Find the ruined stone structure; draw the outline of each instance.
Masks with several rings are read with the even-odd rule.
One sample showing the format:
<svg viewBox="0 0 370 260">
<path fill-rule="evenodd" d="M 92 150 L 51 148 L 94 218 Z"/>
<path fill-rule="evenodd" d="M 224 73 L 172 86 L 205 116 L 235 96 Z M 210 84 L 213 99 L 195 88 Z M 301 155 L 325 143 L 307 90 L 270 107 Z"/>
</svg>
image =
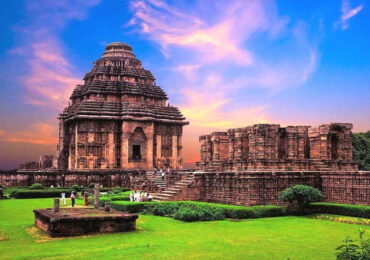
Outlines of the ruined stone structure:
<svg viewBox="0 0 370 260">
<path fill-rule="evenodd" d="M 58 169 L 70 170 L 113 169 L 151 169 L 155 167 L 171 167 L 175 169 L 182 168 L 182 126 L 188 124 L 178 108 L 168 105 L 166 93 L 155 83 L 155 79 L 151 72 L 143 68 L 141 63 L 134 55 L 130 46 L 124 43 L 114 42 L 106 46 L 105 51 L 101 58 L 94 63 L 94 67 L 84 76 L 84 85 L 77 85 L 70 98 L 70 105 L 60 114 L 58 156 Z"/>
<path fill-rule="evenodd" d="M 341 170 L 352 171 L 357 170 L 357 165 L 352 159 L 352 124 L 334 123 L 321 125 L 315 129 L 309 126 L 294 126 L 282 127 L 276 124 L 259 124 L 243 128 L 230 129 L 226 132 L 215 132 L 210 135 L 204 135 L 199 138 L 201 145 L 201 162 L 197 163 L 197 168 L 201 170 L 212 171 L 233 171 L 276 170 L 305 170 L 316 171 Z"/>
<path fill-rule="evenodd" d="M 56 166 L 56 157 L 53 155 L 42 155 L 41 157 L 40 155 L 39 161 L 33 161 L 20 164 L 19 170 L 42 170 L 54 168 L 55 170 Z"/>
</svg>

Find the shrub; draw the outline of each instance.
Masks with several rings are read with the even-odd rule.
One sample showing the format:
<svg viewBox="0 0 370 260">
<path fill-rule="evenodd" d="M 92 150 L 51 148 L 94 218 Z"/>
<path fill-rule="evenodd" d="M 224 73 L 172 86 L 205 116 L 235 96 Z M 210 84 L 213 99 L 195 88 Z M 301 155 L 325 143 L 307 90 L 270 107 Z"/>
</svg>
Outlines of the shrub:
<svg viewBox="0 0 370 260">
<path fill-rule="evenodd" d="M 151 205 L 147 205 L 147 211 L 153 213 L 154 215 L 161 216 L 171 216 L 178 211 L 180 206 L 178 204 L 174 203 L 159 203 L 157 204 L 153 204 L 152 208 Z"/>
<path fill-rule="evenodd" d="M 129 196 L 125 195 L 118 195 L 110 197 L 110 200 L 113 201 L 130 201 L 130 200 Z"/>
<path fill-rule="evenodd" d="M 39 190 L 44 188 L 42 184 L 38 183 L 33 183 L 35 184 L 31 185 L 29 189 L 35 190 Z"/>
<path fill-rule="evenodd" d="M 190 222 L 199 220 L 199 216 L 198 216 L 197 212 L 189 207 L 184 207 L 182 208 L 181 208 L 173 215 L 174 219 L 183 221 Z"/>
<path fill-rule="evenodd" d="M 9 197 L 14 198 L 19 198 L 17 199 L 24 198 L 45 198 L 60 197 L 62 192 L 66 192 L 66 198 L 68 195 L 69 197 L 72 190 L 70 189 L 63 189 L 65 190 L 60 189 L 56 190 L 57 189 L 50 189 L 34 190 L 22 188 L 17 188 L 19 189 L 12 189 L 10 193 L 9 192 Z"/>
<path fill-rule="evenodd" d="M 71 189 L 75 191 L 80 191 L 81 189 L 79 185 L 77 184 L 75 184 L 71 186 Z"/>
<path fill-rule="evenodd" d="M 364 230 L 360 230 L 359 233 L 360 240 L 359 245 L 355 244 L 353 240 L 348 236 L 346 238 L 343 242 L 345 243 L 336 248 L 337 253 L 335 254 L 337 255 L 336 259 L 341 260 L 356 260 L 354 259 L 362 260 L 366 260 L 370 259 L 370 239 L 364 240 L 363 236 L 365 232 Z"/>
<path fill-rule="evenodd" d="M 117 194 L 121 192 L 121 190 L 122 192 L 121 187 L 117 186 L 112 189 L 113 193 Z"/>
<path fill-rule="evenodd" d="M 309 206 L 309 209 L 310 213 L 322 213 L 349 216 L 366 218 L 370 218 L 370 206 L 353 205 L 347 204 L 325 203 L 320 203 L 322 202 L 318 203 L 314 203 Z"/>
<path fill-rule="evenodd" d="M 304 208 L 305 208 L 311 203 L 320 201 L 323 197 L 322 193 L 318 189 L 305 185 L 295 185 L 295 186 L 288 188 L 281 193 L 279 199 L 286 202 L 289 202 L 290 206 L 294 207 L 297 206 L 300 212 L 303 212 Z"/>
<path fill-rule="evenodd" d="M 142 212 L 145 208 L 145 206 L 149 203 L 155 203 L 153 202 L 137 202 L 119 201 L 113 201 L 115 202 L 111 202 L 111 208 L 122 211 L 131 213 L 135 213 Z"/>
<path fill-rule="evenodd" d="M 274 217 L 281 216 L 285 215 L 284 208 L 278 206 L 272 205 L 264 205 L 262 206 L 253 206 L 252 209 L 255 214 L 255 215 L 257 218 L 270 217 Z"/>
</svg>

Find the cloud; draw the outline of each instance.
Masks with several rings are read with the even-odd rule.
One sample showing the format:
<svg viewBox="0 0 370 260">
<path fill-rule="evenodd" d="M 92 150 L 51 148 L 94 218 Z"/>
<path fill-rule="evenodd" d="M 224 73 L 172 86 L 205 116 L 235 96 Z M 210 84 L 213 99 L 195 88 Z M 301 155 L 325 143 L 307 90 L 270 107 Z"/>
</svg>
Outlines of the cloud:
<svg viewBox="0 0 370 260">
<path fill-rule="evenodd" d="M 267 29 L 269 22 L 259 1 L 234 1 L 224 5 L 221 4 L 215 7 L 214 3 L 208 1 L 207 4 L 212 11 L 212 15 L 220 18 L 215 21 L 210 21 L 210 19 L 203 19 L 200 14 L 188 14 L 168 5 L 161 1 L 155 1 L 136 1 L 132 2 L 132 7 L 134 11 L 134 18 L 130 21 L 128 25 L 133 26 L 138 26 L 141 32 L 148 35 L 154 40 L 160 44 L 164 53 L 169 56 L 168 48 L 173 47 L 177 47 L 189 49 L 198 53 L 200 62 L 205 63 L 214 63 L 222 60 L 248 66 L 252 64 L 254 58 L 251 52 L 242 46 L 244 40 L 248 39 L 255 31 Z M 278 25 L 273 28 L 275 34 L 280 30 Z M 283 28 L 283 23 L 278 24 Z"/>
<path fill-rule="evenodd" d="M 26 12 L 30 22 L 23 23 L 15 28 L 15 32 L 17 32 L 21 42 L 15 46 L 11 52 L 26 65 L 26 72 L 24 76 L 21 76 L 21 82 L 25 89 L 25 102 L 34 105 L 43 105 L 60 110 L 67 104 L 70 95 L 76 84 L 81 83 L 81 75 L 75 72 L 76 70 L 71 64 L 65 54 L 64 46 L 60 40 L 59 34 L 70 20 L 81 20 L 87 18 L 87 10 L 100 2 L 96 0 L 90 1 L 85 0 L 73 1 L 49 1 L 44 0 L 36 2 L 32 1 L 28 1 L 26 5 Z"/>
<path fill-rule="evenodd" d="M 7 131 L 0 129 L 0 140 L 12 143 L 28 143 L 33 144 L 44 145 L 57 144 L 57 131 L 56 127 L 45 123 L 38 123 L 33 125 L 29 126 L 28 130 L 12 131 Z"/>
<path fill-rule="evenodd" d="M 340 21 L 336 22 L 335 27 L 341 26 L 339 27 L 343 30 L 345 30 L 349 28 L 349 26 L 348 21 L 355 16 L 363 9 L 363 5 L 360 5 L 354 8 L 353 9 L 350 5 L 350 3 L 348 0 L 344 0 L 342 1 L 342 5 L 341 12 L 342 14 L 340 18 Z"/>
<path fill-rule="evenodd" d="M 167 60 L 170 72 L 177 74 L 170 88 L 171 95 L 177 98 L 179 108 L 190 122 L 190 126 L 184 128 L 184 161 L 190 162 L 199 158 L 199 149 L 198 136 L 215 131 L 224 131 L 229 128 L 240 127 L 254 124 L 271 122 L 266 103 L 254 101 L 251 97 L 248 102 L 242 97 L 254 96 L 257 89 L 274 93 L 285 89 L 302 85 L 311 77 L 318 65 L 319 55 L 317 45 L 310 37 L 307 23 L 300 21 L 293 21 L 288 17 L 280 17 L 274 1 L 200 1 L 192 5 L 188 2 L 182 6 L 178 1 L 174 6 L 159 0 L 151 1 L 132 1 L 133 17 L 127 25 L 157 44 Z"/>
</svg>

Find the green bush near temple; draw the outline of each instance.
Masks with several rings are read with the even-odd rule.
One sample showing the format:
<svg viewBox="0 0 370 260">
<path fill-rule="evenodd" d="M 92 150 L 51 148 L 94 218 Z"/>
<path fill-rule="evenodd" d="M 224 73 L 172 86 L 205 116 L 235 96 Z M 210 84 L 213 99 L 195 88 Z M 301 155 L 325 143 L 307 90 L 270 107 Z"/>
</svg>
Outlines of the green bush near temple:
<svg viewBox="0 0 370 260">
<path fill-rule="evenodd" d="M 313 203 L 308 207 L 309 213 L 322 213 L 340 215 L 356 217 L 365 218 L 370 218 L 370 206 L 356 205 L 344 204 L 330 203 L 320 202 L 318 203 Z"/>
<path fill-rule="evenodd" d="M 175 219 L 187 221 L 210 220 L 217 220 L 227 218 L 243 219 L 244 218 L 257 218 L 281 216 L 286 215 L 285 208 L 283 207 L 272 205 L 266 205 L 249 207 L 228 205 L 212 203 L 189 201 L 152 202 L 140 202 L 118 201 L 111 202 L 111 207 L 118 210 L 133 213 L 142 212 L 162 216 L 177 217 Z M 181 217 L 183 215 L 183 220 Z"/>
<path fill-rule="evenodd" d="M 39 190 L 44 188 L 42 184 L 38 183 L 33 183 L 35 184 L 31 185 L 29 189 L 35 190 Z"/>
<path fill-rule="evenodd" d="M 8 196 L 11 198 L 21 199 L 24 198 L 44 198 L 61 197 L 61 193 L 66 193 L 66 197 L 71 195 L 70 194 L 73 190 L 69 188 L 46 188 L 40 189 L 34 190 L 36 189 L 22 188 L 10 188 L 7 192 Z"/>
<path fill-rule="evenodd" d="M 297 216 L 285 216 L 281 217 L 248 219 L 236 221 L 227 219 L 218 221 L 188 222 L 179 221 L 171 218 L 140 214 L 137 223 L 137 231 L 124 233 L 88 235 L 90 236 L 63 238 L 50 238 L 43 232 L 34 227 L 34 218 L 33 209 L 46 208 L 52 207 L 53 199 L 13 200 L 0 200 L 0 236 L 5 237 L 0 242 L 0 259 L 4 260 L 11 259 L 155 259 L 286 259 L 336 259 L 335 249 L 342 244 L 342 240 L 347 236 L 358 239 L 358 228 L 366 229 L 366 234 L 370 234 L 370 227 L 348 224 Z M 83 200 L 76 202 L 82 204 Z"/>
</svg>

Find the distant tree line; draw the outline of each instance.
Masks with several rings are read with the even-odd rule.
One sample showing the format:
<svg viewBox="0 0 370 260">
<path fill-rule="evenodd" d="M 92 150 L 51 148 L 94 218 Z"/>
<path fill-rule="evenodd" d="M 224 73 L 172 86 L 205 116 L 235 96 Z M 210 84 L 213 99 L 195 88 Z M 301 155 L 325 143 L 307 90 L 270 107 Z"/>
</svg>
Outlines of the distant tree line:
<svg viewBox="0 0 370 260">
<path fill-rule="evenodd" d="M 353 133 L 353 141 L 352 139 L 353 145 L 353 159 L 357 161 L 359 164 L 359 170 L 365 170 L 369 171 L 370 169 L 370 131 L 366 131 L 368 132 L 360 133 Z"/>
</svg>

